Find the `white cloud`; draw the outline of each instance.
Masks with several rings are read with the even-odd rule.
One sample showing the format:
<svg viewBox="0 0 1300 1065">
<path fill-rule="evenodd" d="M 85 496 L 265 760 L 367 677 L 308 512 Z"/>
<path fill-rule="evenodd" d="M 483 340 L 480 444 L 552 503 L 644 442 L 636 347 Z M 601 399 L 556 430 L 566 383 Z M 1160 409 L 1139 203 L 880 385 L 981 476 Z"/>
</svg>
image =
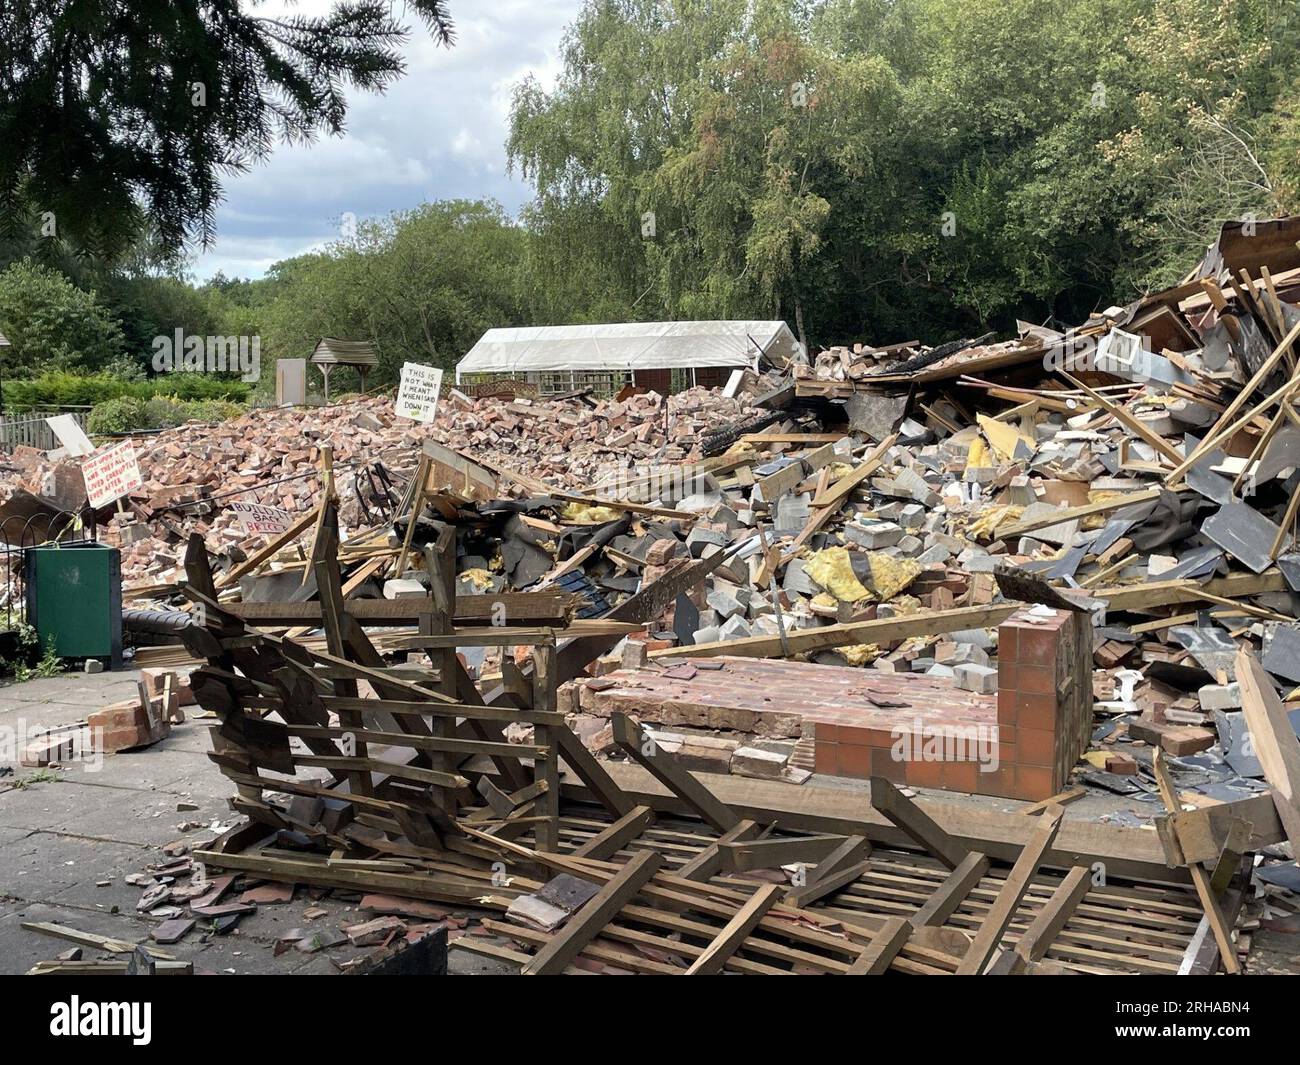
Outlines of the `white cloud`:
<svg viewBox="0 0 1300 1065">
<path fill-rule="evenodd" d="M 318 247 L 337 236 L 339 218 L 349 211 L 359 218 L 401 210 L 435 199 L 493 197 L 513 213 L 528 199 L 529 189 L 515 176 L 507 176 L 505 145 L 512 88 L 529 73 L 550 85 L 560 70 L 559 46 L 565 27 L 577 14 L 580 0 L 450 0 L 458 37 L 452 49 L 439 48 L 417 24 L 404 51 L 408 73 L 384 95 L 352 93 L 346 134 L 339 138 L 323 138 L 310 145 L 279 145 L 266 163 L 225 180 L 225 202 L 216 215 L 217 235 L 213 248 L 197 257 L 193 270 L 202 279 L 220 270 L 230 275 L 259 277 L 274 262 Z M 329 10 L 330 0 L 305 0 L 284 8 L 304 15 Z M 259 11 L 275 15 L 272 4 Z"/>
</svg>

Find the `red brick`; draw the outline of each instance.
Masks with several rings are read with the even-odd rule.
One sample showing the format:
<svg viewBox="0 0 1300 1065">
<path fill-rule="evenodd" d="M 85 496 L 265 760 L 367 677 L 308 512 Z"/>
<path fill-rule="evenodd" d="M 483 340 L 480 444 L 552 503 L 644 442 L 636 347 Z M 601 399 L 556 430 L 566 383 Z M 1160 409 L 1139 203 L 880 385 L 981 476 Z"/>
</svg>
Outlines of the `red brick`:
<svg viewBox="0 0 1300 1065">
<path fill-rule="evenodd" d="M 1057 703 L 1053 696 L 1045 695 L 1018 693 L 1016 705 L 1016 724 L 1018 728 L 1025 728 L 1045 730 L 1054 730 L 1057 718 Z"/>
<path fill-rule="evenodd" d="M 1017 744 L 1018 754 L 1018 764 L 1049 767 L 1054 766 L 1056 757 L 1056 734 L 1050 731 L 1023 728 L 1019 731 Z"/>
<path fill-rule="evenodd" d="M 871 734 L 872 730 L 862 727 L 840 725 L 837 729 L 839 743 L 843 746 L 872 747 Z"/>
<path fill-rule="evenodd" d="M 861 779 L 867 779 L 871 776 L 874 750 L 866 746 L 840 745 L 839 750 L 839 775 Z"/>
<path fill-rule="evenodd" d="M 943 763 L 938 761 L 914 760 L 905 763 L 908 783 L 916 786 L 928 788 L 943 788 Z"/>
<path fill-rule="evenodd" d="M 1017 797 L 1016 784 L 1016 766 L 1008 764 L 1003 764 L 993 774 L 983 774 L 984 779 L 988 782 L 985 786 L 989 793 L 1006 798 L 1012 798 Z"/>
<path fill-rule="evenodd" d="M 941 778 L 946 789 L 971 793 L 976 793 L 980 790 L 979 781 L 980 776 L 978 763 L 971 761 L 952 761 L 940 763 L 942 768 Z"/>
<path fill-rule="evenodd" d="M 1020 664 L 1017 670 L 1018 681 L 1016 688 L 1019 692 L 1031 694 L 1045 694 L 1054 696 L 1057 690 L 1056 669 L 1054 665 L 1043 666 Z"/>
<path fill-rule="evenodd" d="M 1032 801 L 1040 801 L 1050 797 L 1057 792 L 1053 779 L 1053 771 L 1047 768 L 1019 764 L 1016 768 L 1017 789 L 1018 797 Z"/>
<path fill-rule="evenodd" d="M 1003 659 L 1000 654 L 997 662 L 998 670 L 998 683 L 999 691 L 1005 690 L 1014 691 L 1018 686 L 1018 663 L 1014 660 Z"/>
<path fill-rule="evenodd" d="M 907 782 L 906 763 L 894 758 L 889 750 L 874 747 L 871 752 L 871 759 L 872 775 L 882 777 L 896 784 L 903 784 Z"/>
</svg>

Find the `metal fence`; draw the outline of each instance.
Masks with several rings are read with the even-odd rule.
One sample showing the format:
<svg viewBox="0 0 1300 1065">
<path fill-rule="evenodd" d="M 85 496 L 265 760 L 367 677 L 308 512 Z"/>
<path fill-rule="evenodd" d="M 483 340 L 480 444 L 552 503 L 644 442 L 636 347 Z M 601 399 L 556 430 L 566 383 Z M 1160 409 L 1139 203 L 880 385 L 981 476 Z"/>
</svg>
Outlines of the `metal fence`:
<svg viewBox="0 0 1300 1065">
<path fill-rule="evenodd" d="M 46 420 L 52 412 L 4 416 L 0 416 L 0 450 L 11 451 L 20 444 L 46 451 L 52 450 L 60 446 Z M 86 426 L 86 414 L 82 412 L 68 412 L 84 431 Z"/>
</svg>

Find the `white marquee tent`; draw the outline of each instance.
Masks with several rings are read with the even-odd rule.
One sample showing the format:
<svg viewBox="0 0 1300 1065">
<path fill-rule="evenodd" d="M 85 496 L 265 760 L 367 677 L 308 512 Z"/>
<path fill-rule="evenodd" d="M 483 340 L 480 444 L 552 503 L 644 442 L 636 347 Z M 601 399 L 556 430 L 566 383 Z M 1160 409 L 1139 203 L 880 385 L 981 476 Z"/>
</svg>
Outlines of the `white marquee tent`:
<svg viewBox="0 0 1300 1065">
<path fill-rule="evenodd" d="M 802 349 L 789 327 L 782 321 L 687 321 L 675 322 L 578 325 L 489 329 L 456 366 L 457 383 L 467 374 L 524 374 L 561 371 L 634 373 L 639 370 L 715 367 L 755 368 L 759 354 L 771 355 L 778 363 L 798 356 Z"/>
</svg>

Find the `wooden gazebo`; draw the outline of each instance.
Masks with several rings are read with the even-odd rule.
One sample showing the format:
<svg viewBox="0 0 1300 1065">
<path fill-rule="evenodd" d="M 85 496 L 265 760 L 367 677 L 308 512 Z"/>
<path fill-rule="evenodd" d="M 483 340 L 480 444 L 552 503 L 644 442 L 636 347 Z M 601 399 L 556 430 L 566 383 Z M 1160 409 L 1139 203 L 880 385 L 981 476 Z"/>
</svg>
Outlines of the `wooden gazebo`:
<svg viewBox="0 0 1300 1065">
<path fill-rule="evenodd" d="M 311 357 L 311 362 L 319 367 L 324 381 L 324 396 L 327 403 L 329 399 L 329 376 L 332 368 L 338 365 L 348 365 L 357 367 L 361 378 L 361 391 L 366 391 L 366 379 L 368 370 L 378 366 L 378 357 L 371 342 L 342 340 L 327 336 L 319 341 Z"/>
</svg>

